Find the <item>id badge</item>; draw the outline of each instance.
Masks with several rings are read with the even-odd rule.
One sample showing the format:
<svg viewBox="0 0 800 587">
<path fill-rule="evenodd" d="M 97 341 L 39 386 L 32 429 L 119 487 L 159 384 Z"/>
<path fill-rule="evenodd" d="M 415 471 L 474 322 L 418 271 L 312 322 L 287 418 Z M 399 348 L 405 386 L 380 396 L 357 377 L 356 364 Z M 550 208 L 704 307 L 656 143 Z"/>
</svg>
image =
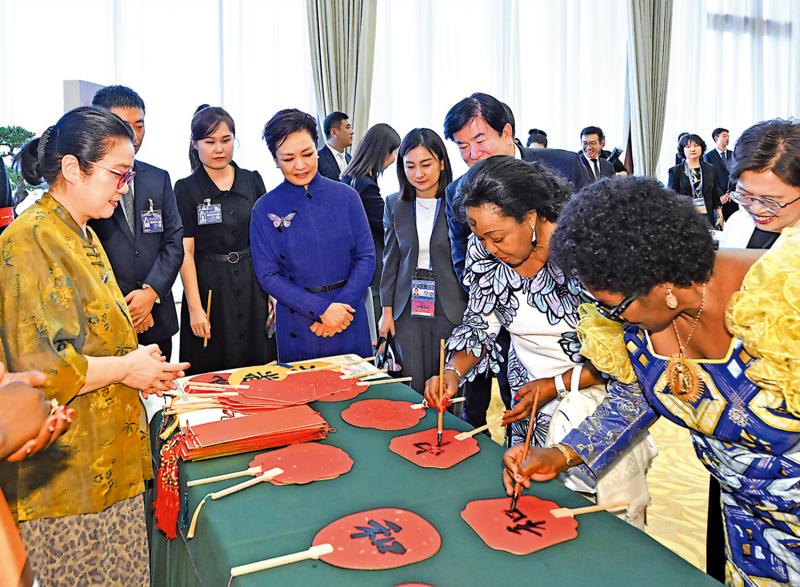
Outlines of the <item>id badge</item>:
<svg viewBox="0 0 800 587">
<path fill-rule="evenodd" d="M 141 215 L 142 221 L 143 233 L 147 234 L 158 233 L 164 233 L 162 211 L 154 209 L 153 202 L 150 198 L 149 202 L 150 204 L 149 210 L 143 211 Z"/>
<path fill-rule="evenodd" d="M 411 293 L 411 316 L 429 318 L 434 318 L 435 306 L 435 291 L 436 287 L 434 279 L 414 278 L 411 283 L 412 290 Z"/>
<path fill-rule="evenodd" d="M 210 199 L 206 199 L 204 204 L 197 205 L 197 221 L 198 225 L 210 225 L 222 223 L 223 219 L 222 214 L 222 204 L 211 204 Z"/>
</svg>

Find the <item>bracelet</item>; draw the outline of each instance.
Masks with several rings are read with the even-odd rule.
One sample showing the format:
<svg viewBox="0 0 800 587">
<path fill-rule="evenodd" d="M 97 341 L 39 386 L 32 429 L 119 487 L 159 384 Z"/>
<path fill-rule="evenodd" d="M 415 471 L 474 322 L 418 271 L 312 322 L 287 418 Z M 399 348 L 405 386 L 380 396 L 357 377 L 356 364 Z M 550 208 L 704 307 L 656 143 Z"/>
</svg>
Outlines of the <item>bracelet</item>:
<svg viewBox="0 0 800 587">
<path fill-rule="evenodd" d="M 562 444 L 554 444 L 549 448 L 554 448 L 558 450 L 562 454 L 566 460 L 566 465 L 570 468 L 573 464 L 573 460 L 572 456 L 570 452 L 566 446 Z"/>
<path fill-rule="evenodd" d="M 557 397 L 559 400 L 564 398 L 567 394 L 567 390 L 563 378 L 563 374 L 558 374 L 553 377 L 554 384 L 557 392 Z"/>
<path fill-rule="evenodd" d="M 463 379 L 463 375 L 460 370 L 453 365 L 452 364 L 448 364 L 444 367 L 444 371 L 451 371 L 455 373 L 458 377 L 459 378 L 459 382 Z"/>
</svg>

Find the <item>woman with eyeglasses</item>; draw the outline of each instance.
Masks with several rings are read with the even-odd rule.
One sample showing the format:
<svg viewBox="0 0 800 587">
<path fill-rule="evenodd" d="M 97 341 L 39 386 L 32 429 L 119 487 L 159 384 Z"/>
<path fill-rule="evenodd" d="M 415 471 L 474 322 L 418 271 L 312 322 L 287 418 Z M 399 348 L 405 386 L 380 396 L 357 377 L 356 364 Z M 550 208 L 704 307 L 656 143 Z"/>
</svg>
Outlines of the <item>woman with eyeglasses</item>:
<svg viewBox="0 0 800 587">
<path fill-rule="evenodd" d="M 659 416 L 690 430 L 698 459 L 721 484 L 727 555 L 726 582 L 730 585 L 800 585 L 800 559 L 797 552 L 800 502 L 800 396 L 795 375 L 800 371 L 800 334 L 797 327 L 800 300 L 800 234 L 783 235 L 781 245 L 761 258 L 751 252 L 714 251 L 712 237 L 691 203 L 650 179 L 633 177 L 612 180 L 586 187 L 565 206 L 551 244 L 554 259 L 566 272 L 579 278 L 597 303 L 581 305 L 578 329 L 582 353 L 593 365 L 632 387 L 613 389 L 598 410 L 563 440 L 567 453 L 547 448 L 532 450 L 524 464 L 519 449 L 506 452 L 504 481 L 509 490 L 516 478 L 526 483 L 546 480 L 581 463 L 600 473 L 630 441 Z M 588 224 L 586 218 L 603 220 Z"/>
<path fill-rule="evenodd" d="M 731 198 L 740 205 L 740 209 L 731 216 L 720 239 L 720 248 L 739 248 L 768 249 L 776 242 L 784 228 L 795 226 L 800 220 L 800 121 L 775 119 L 758 123 L 744 131 L 736 145 L 736 157 L 731 177 L 736 181 L 736 189 L 731 192 Z"/>
<path fill-rule="evenodd" d="M 710 226 L 721 229 L 724 223 L 721 205 L 721 195 L 715 181 L 715 172 L 713 166 L 703 161 L 702 158 L 706 150 L 706 145 L 703 139 L 697 134 L 685 134 L 680 137 L 678 145 L 678 156 L 683 160 L 668 170 L 668 187 L 679 194 L 692 198 L 696 206 L 702 206 Z"/>
<path fill-rule="evenodd" d="M 796 225 L 800 218 L 800 123 L 792 120 L 775 119 L 758 123 L 744 131 L 736 146 L 741 149 L 733 163 L 732 178 L 736 183 L 736 189 L 730 192 L 731 198 L 740 208 L 729 217 L 719 241 L 720 248 L 769 249 L 777 242 L 784 229 Z M 719 579 L 724 575 L 724 552 L 719 483 L 711 476 L 709 497 L 707 568 L 712 576 Z"/>
<path fill-rule="evenodd" d="M 269 299 L 256 280 L 251 258 L 249 227 L 253 205 L 266 190 L 259 172 L 240 168 L 233 160 L 235 140 L 235 124 L 229 113 L 220 107 L 201 105 L 192 117 L 189 156 L 192 174 L 176 183 L 175 192 L 184 228 L 183 242 L 185 254 L 180 274 L 185 289 L 181 311 L 180 358 L 192 363 L 191 374 L 269 363 L 276 358 L 275 340 L 270 335 Z"/>
<path fill-rule="evenodd" d="M 143 494 L 145 481 L 153 476 L 147 420 L 138 392 L 159 394 L 175 387 L 172 380 L 183 375 L 188 364 L 169 364 L 154 344 L 139 348 L 132 320 L 107 256 L 87 220 L 111 217 L 133 176 L 133 133 L 128 123 L 106 110 L 85 107 L 72 110 L 22 149 L 15 159 L 25 180 L 31 185 L 48 184 L 48 192 L 8 227 L 0 239 L 0 324 L 2 328 L 2 360 L 10 371 L 40 370 L 47 376 L 41 388 L 47 397 L 75 410 L 71 427 L 46 449 L 20 463 L 0 468 L 1 486 L 16 516 L 34 568 L 43 585 L 74 585 L 97 584 L 149 585 L 149 570 Z"/>
<path fill-rule="evenodd" d="M 462 179 L 456 210 L 464 217 L 473 232 L 468 241 L 464 282 L 469 287 L 469 301 L 461 323 L 446 342 L 449 353 L 444 376 L 444 396 L 452 399 L 461 383 L 489 370 L 496 372 L 503 366 L 495 338 L 502 326 L 511 334 L 511 345 L 508 357 L 508 377 L 514 397 L 511 410 L 504 414 L 503 425 L 511 424 L 511 443 L 523 447 L 534 399 L 538 395 L 538 407 L 533 420 L 532 443 L 540 447 L 554 445 L 557 451 L 568 449 L 559 444 L 561 437 L 606 397 L 605 380 L 598 370 L 583 362 L 575 329 L 582 290 L 580 283 L 561 269 L 550 257 L 550 242 L 560 212 L 572 192 L 568 184 L 539 163 L 532 164 L 506 156 L 495 156 L 475 164 Z M 653 456 L 649 439 L 642 438 L 624 457 L 624 462 L 598 479 L 580 470 L 562 479 L 570 488 L 597 496 L 600 503 L 629 500 L 630 506 L 625 514 L 629 522 L 643 528 L 645 508 L 649 501 L 645 473 Z M 438 375 L 426 381 L 425 396 L 430 405 L 439 406 Z"/>
</svg>

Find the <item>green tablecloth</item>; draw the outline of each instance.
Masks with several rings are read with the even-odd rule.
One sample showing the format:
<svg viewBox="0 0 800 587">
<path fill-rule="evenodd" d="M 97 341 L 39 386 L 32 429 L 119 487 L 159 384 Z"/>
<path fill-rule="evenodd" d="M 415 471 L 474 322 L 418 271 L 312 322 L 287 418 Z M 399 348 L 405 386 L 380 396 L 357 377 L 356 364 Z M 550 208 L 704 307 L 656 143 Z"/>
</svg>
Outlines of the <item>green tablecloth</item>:
<svg viewBox="0 0 800 587">
<path fill-rule="evenodd" d="M 502 448 L 485 436 L 479 435 L 480 452 L 448 470 L 421 469 L 387 449 L 391 437 L 436 426 L 436 415 L 431 409 L 415 429 L 388 432 L 351 427 L 340 418 L 340 412 L 354 401 L 378 397 L 419 402 L 420 396 L 402 384 L 376 386 L 352 401 L 312 404 L 336 431 L 323 441 L 346 450 L 355 461 L 351 472 L 337 479 L 300 486 L 274 486 L 266 482 L 217 501 L 208 500 L 201 513 L 195 539 L 187 540 L 185 528 L 171 544 L 158 534 L 153 537 L 153 585 L 181 585 L 226 586 L 230 567 L 307 549 L 318 530 L 332 521 L 354 512 L 381 507 L 399 507 L 418 513 L 437 528 L 442 538 L 442 549 L 430 560 L 388 571 L 356 571 L 337 568 L 320 561 L 306 561 L 233 579 L 233 587 L 269 585 L 364 585 L 387 586 L 408 582 L 420 582 L 438 586 L 487 586 L 516 584 L 617 586 L 626 585 L 720 585 L 645 534 L 606 512 L 579 516 L 578 538 L 524 557 L 490 549 L 459 516 L 467 501 L 504 496 L 500 478 Z M 204 495 L 243 480 L 238 479 L 186 489 L 187 480 L 246 469 L 254 452 L 242 455 L 180 464 L 183 506 L 190 515 Z M 534 485 L 533 494 L 568 507 L 586 506 L 588 501 L 555 482 Z M 448 414 L 444 427 L 465 430 L 470 426 Z"/>
</svg>

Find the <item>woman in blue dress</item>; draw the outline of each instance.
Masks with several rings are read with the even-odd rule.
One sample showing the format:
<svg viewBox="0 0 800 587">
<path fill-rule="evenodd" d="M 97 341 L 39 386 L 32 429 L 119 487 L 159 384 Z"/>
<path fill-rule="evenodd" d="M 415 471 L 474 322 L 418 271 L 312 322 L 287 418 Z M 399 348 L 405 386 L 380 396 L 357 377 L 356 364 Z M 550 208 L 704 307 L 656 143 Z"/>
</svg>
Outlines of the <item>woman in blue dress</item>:
<svg viewBox="0 0 800 587">
<path fill-rule="evenodd" d="M 507 489 L 515 479 L 541 481 L 578 464 L 598 473 L 615 460 L 615 455 L 660 415 L 690 430 L 697 457 L 721 485 L 727 561 L 726 583 L 733 586 L 800 585 L 800 489 L 800 399 L 796 380 L 800 367 L 800 335 L 796 327 L 800 297 L 800 234 L 794 229 L 785 229 L 779 245 L 760 258 L 751 252 L 715 251 L 704 221 L 689 202 L 649 178 L 606 179 L 582 190 L 566 205 L 551 243 L 553 256 L 562 268 L 578 277 L 595 301 L 580 307 L 579 333 L 582 354 L 619 381 L 595 412 L 553 448 L 533 449 L 524 464 L 519 450 L 512 447 L 505 455 Z M 787 207 L 796 191 L 780 189 L 779 167 L 755 172 L 776 183 L 767 193 Z"/>
<path fill-rule="evenodd" d="M 278 111 L 264 126 L 263 136 L 276 164 L 285 177 L 284 182 L 260 198 L 253 209 L 250 232 L 254 267 L 261 286 L 277 300 L 277 332 L 279 361 L 291 362 L 348 353 L 369 357 L 372 352 L 364 297 L 375 272 L 375 251 L 366 215 L 357 192 L 344 184 L 327 179 L 318 173 L 316 120 L 311 116 L 296 109 Z"/>
</svg>

